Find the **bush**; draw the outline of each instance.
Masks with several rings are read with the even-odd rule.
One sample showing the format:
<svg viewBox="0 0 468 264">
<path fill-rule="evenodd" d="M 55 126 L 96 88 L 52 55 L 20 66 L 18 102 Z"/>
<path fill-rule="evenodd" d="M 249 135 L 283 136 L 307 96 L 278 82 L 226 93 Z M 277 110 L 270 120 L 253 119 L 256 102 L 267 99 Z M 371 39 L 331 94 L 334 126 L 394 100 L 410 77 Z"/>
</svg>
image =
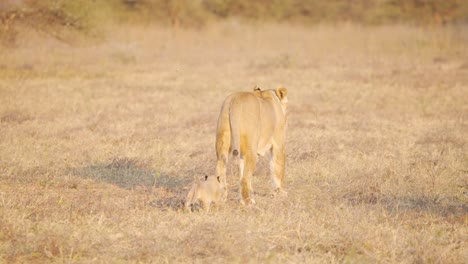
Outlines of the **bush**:
<svg viewBox="0 0 468 264">
<path fill-rule="evenodd" d="M 84 33 L 99 34 L 99 30 L 105 23 L 157 23 L 179 27 L 201 27 L 211 21 L 217 21 L 234 17 L 249 21 L 284 22 L 308 24 L 349 22 L 365 24 L 408 23 L 427 25 L 441 25 L 453 23 L 468 23 L 468 1 L 458 0 L 354 0 L 261 0 L 257 1 L 243 0 L 93 0 L 56 0 L 28 1 L 15 1 L 20 4 L 11 5 L 5 4 L 0 5 L 0 41 L 13 42 L 15 37 L 14 25 L 18 22 L 24 22 L 33 28 L 44 29 L 48 32 L 51 27 L 76 30 Z"/>
</svg>

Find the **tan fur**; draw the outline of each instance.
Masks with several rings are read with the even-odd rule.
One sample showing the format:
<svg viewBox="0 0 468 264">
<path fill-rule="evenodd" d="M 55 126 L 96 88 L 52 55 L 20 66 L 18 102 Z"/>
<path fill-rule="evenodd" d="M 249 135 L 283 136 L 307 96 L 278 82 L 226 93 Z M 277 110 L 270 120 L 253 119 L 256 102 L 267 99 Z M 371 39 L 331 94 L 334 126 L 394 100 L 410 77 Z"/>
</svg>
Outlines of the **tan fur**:
<svg viewBox="0 0 468 264">
<path fill-rule="evenodd" d="M 211 203 L 219 203 L 224 192 L 224 190 L 219 177 L 211 177 L 205 176 L 205 181 L 193 185 L 187 196 L 185 204 L 185 209 L 191 211 L 191 207 L 196 203 L 201 202 L 203 207 L 206 212 L 209 212 Z"/>
<path fill-rule="evenodd" d="M 239 158 L 239 170 L 240 174 L 241 196 L 243 202 L 247 204 L 256 202 L 253 200 L 252 177 L 256 165 L 257 155 L 263 156 L 267 153 L 271 154 L 270 163 L 270 172 L 275 191 L 280 192 L 282 190 L 285 172 L 285 151 L 284 147 L 287 122 L 287 90 L 282 87 L 275 90 L 262 90 L 255 85 L 252 92 L 241 92 L 235 93 L 227 97 L 223 103 L 218 120 L 216 139 L 217 164 L 216 169 L 217 176 L 220 176 L 225 187 L 226 185 L 226 163 L 231 155 Z M 227 189 L 223 199 L 227 197 Z"/>
</svg>

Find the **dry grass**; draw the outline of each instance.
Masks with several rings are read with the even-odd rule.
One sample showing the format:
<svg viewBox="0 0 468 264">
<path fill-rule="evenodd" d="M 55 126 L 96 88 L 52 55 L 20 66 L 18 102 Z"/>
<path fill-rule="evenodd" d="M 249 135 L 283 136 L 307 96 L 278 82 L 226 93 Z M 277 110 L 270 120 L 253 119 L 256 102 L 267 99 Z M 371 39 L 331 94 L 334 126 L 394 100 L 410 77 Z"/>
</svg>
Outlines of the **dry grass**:
<svg viewBox="0 0 468 264">
<path fill-rule="evenodd" d="M 364 263 L 466 263 L 468 259 L 467 231 L 468 211 L 468 39 L 466 28 L 425 29 L 397 26 L 369 28 L 352 26 L 302 28 L 283 25 L 248 26 L 231 23 L 210 26 L 202 31 L 174 31 L 155 27 L 118 29 L 109 41 L 71 46 L 25 30 L 17 49 L 0 51 L 0 262 L 201 262 L 260 263 L 339 262 Z M 254 184 L 258 206 L 245 208 L 239 205 L 235 165 L 229 167 L 230 199 L 226 205 L 208 214 L 180 212 L 180 203 L 193 180 L 214 172 L 215 160 L 214 148 L 216 119 L 222 100 L 231 92 L 250 89 L 255 83 L 267 89 L 281 84 L 289 88 L 290 114 L 287 147 L 287 198 L 271 198 L 266 162 L 263 158 L 257 167 Z"/>
</svg>

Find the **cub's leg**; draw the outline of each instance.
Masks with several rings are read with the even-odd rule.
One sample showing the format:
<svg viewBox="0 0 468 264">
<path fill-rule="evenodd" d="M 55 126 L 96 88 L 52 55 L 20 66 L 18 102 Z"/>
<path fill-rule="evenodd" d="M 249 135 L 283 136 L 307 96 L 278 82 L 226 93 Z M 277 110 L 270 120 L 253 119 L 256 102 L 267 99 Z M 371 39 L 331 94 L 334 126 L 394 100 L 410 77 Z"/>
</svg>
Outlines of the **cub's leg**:
<svg viewBox="0 0 468 264">
<path fill-rule="evenodd" d="M 198 185 L 194 183 L 188 194 L 186 198 L 185 206 L 185 210 L 190 212 L 192 211 L 192 207 L 195 202 L 196 202 L 198 193 L 197 194 Z"/>
<path fill-rule="evenodd" d="M 208 213 L 210 210 L 210 208 L 212 201 L 209 199 L 205 200 L 203 202 L 203 208 L 206 213 Z"/>
</svg>

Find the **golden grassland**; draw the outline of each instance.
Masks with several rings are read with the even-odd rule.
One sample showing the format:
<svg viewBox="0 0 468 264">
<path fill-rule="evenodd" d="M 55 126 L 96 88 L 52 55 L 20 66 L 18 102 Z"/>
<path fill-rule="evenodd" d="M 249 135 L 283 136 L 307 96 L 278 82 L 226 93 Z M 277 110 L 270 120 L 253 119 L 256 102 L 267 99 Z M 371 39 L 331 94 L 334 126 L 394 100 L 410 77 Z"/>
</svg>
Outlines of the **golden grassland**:
<svg viewBox="0 0 468 264">
<path fill-rule="evenodd" d="M 468 225 L 468 32 L 465 26 L 426 29 L 406 26 L 365 27 L 353 25 L 304 27 L 278 24 L 252 26 L 227 22 L 208 26 L 202 30 L 172 30 L 154 26 L 113 28 L 107 40 L 91 41 L 70 36 L 71 41 L 61 42 L 34 31 L 20 30 L 16 48 L 0 48 L 0 262 L 97 263 L 145 262 L 314 263 L 466 263 L 468 259 L 467 241 Z M 226 204 L 207 214 L 201 212 L 185 213 L 179 209 L 190 184 L 215 171 L 215 133 L 217 116 L 223 99 L 231 92 L 250 89 L 256 84 L 265 89 L 283 85 L 289 89 L 289 121 L 287 147 L 286 197 L 272 198 L 266 158 L 260 159 L 254 178 L 257 206 L 241 207 L 238 198 L 238 178 L 235 163 L 228 168 L 229 198 Z"/>
</svg>

